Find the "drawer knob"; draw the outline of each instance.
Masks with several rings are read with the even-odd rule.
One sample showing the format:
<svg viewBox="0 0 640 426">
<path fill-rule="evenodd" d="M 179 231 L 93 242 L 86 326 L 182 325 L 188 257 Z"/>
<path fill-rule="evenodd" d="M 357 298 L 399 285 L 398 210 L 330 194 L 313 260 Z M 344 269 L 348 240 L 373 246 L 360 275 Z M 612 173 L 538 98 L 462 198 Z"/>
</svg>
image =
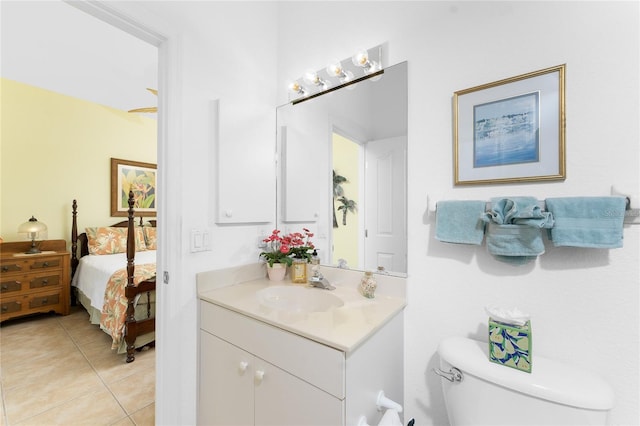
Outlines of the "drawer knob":
<svg viewBox="0 0 640 426">
<path fill-rule="evenodd" d="M 2 266 L 2 272 L 6 272 L 10 269 L 9 268 L 8 266 Z"/>
<path fill-rule="evenodd" d="M 239 365 L 238 369 L 241 374 L 243 374 L 245 373 L 247 369 L 249 364 L 247 362 L 243 361 L 239 363 Z"/>
<path fill-rule="evenodd" d="M 2 290 L 8 290 L 8 286 L 6 285 L 2 285 Z"/>
<path fill-rule="evenodd" d="M 43 298 L 41 302 L 42 304 L 46 304 L 48 302 L 48 298 Z"/>
<path fill-rule="evenodd" d="M 263 380 L 264 378 L 265 372 L 261 370 L 257 370 L 255 373 L 255 379 L 256 383 L 260 384 Z"/>
<path fill-rule="evenodd" d="M 44 263 L 43 261 L 43 267 L 47 267 L 49 266 L 49 262 L 45 261 Z"/>
<path fill-rule="evenodd" d="M 49 283 L 48 279 L 43 279 L 42 281 L 42 285 L 44 286 L 48 284 Z"/>
</svg>

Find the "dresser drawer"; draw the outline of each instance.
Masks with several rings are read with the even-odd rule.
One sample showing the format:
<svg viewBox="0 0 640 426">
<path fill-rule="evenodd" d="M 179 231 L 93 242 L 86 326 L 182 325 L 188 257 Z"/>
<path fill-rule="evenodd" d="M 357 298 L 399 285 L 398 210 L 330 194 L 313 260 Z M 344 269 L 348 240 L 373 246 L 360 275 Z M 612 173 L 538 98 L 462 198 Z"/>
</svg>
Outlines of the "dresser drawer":
<svg viewBox="0 0 640 426">
<path fill-rule="evenodd" d="M 7 294 L 20 292 L 22 290 L 23 282 L 22 280 L 14 279 L 10 279 L 8 280 L 3 280 L 0 285 L 0 293 L 3 295 Z"/>
<path fill-rule="evenodd" d="M 59 269 L 61 266 L 61 257 L 51 257 L 49 258 L 42 258 L 34 259 L 29 262 L 29 268 L 32 272 L 34 270 L 55 269 Z"/>
<path fill-rule="evenodd" d="M 11 297 L 3 294 L 0 303 L 0 312 L 3 320 L 28 314 L 37 313 L 45 313 L 50 311 L 63 312 L 63 308 L 62 304 L 63 298 L 59 288 L 44 292 L 28 293 Z"/>
<path fill-rule="evenodd" d="M 14 300 L 13 300 L 5 302 L 6 301 L 0 301 L 0 313 L 3 314 L 7 314 L 11 313 L 20 312 L 22 308 L 22 303 L 18 301 Z"/>
<path fill-rule="evenodd" d="M 61 285 L 61 271 L 45 271 L 47 272 L 34 273 L 27 275 L 25 274 L 16 276 L 14 275 L 7 277 L 3 276 L 0 285 L 0 290 L 3 295 L 8 295 L 11 293 L 17 293 L 30 290 L 57 287 Z"/>
<path fill-rule="evenodd" d="M 58 270 L 62 268 L 62 261 L 67 257 L 57 256 L 50 256 L 32 255 L 36 257 L 22 256 L 16 256 L 9 258 L 2 259 L 0 266 L 0 270 L 3 275 L 7 275 L 17 273 L 26 273 L 44 270 Z"/>
<path fill-rule="evenodd" d="M 60 298 L 59 293 L 51 293 L 53 294 L 40 295 L 31 297 L 29 301 L 29 308 L 32 309 L 44 307 L 48 307 L 53 306 L 59 304 Z"/>
<path fill-rule="evenodd" d="M 59 286 L 61 281 L 59 274 L 47 273 L 49 274 L 42 274 L 35 276 L 30 277 L 29 284 L 29 289 L 36 289 L 48 287 L 52 287 Z"/>
</svg>

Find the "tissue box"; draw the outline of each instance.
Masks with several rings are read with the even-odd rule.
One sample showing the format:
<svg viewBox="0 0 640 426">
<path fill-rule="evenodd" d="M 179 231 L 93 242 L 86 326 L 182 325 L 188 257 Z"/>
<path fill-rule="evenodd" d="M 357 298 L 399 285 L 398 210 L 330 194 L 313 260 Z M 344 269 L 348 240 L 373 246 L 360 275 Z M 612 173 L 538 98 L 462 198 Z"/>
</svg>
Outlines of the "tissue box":
<svg viewBox="0 0 640 426">
<path fill-rule="evenodd" d="M 489 317 L 489 355 L 490 361 L 530 373 L 532 368 L 532 342 L 530 320 L 523 326 L 510 325 L 495 321 Z"/>
</svg>

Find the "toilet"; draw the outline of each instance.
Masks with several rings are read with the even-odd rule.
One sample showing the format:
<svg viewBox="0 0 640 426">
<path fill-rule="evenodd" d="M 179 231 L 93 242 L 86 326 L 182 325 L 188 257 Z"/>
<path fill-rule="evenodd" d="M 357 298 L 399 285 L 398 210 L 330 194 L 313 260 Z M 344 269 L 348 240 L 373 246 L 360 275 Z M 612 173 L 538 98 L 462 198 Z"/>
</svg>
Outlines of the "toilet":
<svg viewBox="0 0 640 426">
<path fill-rule="evenodd" d="M 452 426 L 469 425 L 606 425 L 608 413 L 614 404 L 614 394 L 611 386 L 598 376 L 584 369 L 535 355 L 532 361 L 532 374 L 490 362 L 488 358 L 488 343 L 461 337 L 449 337 L 439 344 L 440 369 L 433 369 L 441 378 L 448 417 Z"/>
</svg>

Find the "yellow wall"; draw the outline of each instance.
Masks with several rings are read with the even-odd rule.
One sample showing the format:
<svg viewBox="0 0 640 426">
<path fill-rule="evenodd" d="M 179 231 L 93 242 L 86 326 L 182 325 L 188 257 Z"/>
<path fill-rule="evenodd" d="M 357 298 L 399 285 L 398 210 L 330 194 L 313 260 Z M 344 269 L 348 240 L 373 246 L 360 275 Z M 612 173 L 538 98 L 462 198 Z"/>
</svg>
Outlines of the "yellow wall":
<svg viewBox="0 0 640 426">
<path fill-rule="evenodd" d="M 78 224 L 80 232 L 89 226 L 104 226 L 117 222 L 123 218 L 112 218 L 110 214 L 110 157 L 153 163 L 157 162 L 157 124 L 155 119 L 115 109 L 2 78 L 0 83 L 0 234 L 5 242 L 23 239 L 16 231 L 19 224 L 29 219 L 33 215 L 48 226 L 48 239 L 70 239 L 72 199 L 78 199 Z"/>
<path fill-rule="evenodd" d="M 340 174 L 349 180 L 341 185 L 344 190 L 344 195 L 349 199 L 356 201 L 359 207 L 359 145 L 337 134 L 333 134 L 333 168 L 339 176 Z M 339 259 L 346 259 L 349 267 L 356 267 L 358 264 L 358 251 L 359 247 L 358 240 L 358 212 L 353 213 L 351 212 L 347 213 L 346 227 L 342 223 L 342 210 L 338 211 L 337 208 L 342 204 L 336 201 L 335 205 L 338 228 L 333 228 L 333 243 L 334 249 L 332 259 L 332 264 L 337 264 Z"/>
</svg>

